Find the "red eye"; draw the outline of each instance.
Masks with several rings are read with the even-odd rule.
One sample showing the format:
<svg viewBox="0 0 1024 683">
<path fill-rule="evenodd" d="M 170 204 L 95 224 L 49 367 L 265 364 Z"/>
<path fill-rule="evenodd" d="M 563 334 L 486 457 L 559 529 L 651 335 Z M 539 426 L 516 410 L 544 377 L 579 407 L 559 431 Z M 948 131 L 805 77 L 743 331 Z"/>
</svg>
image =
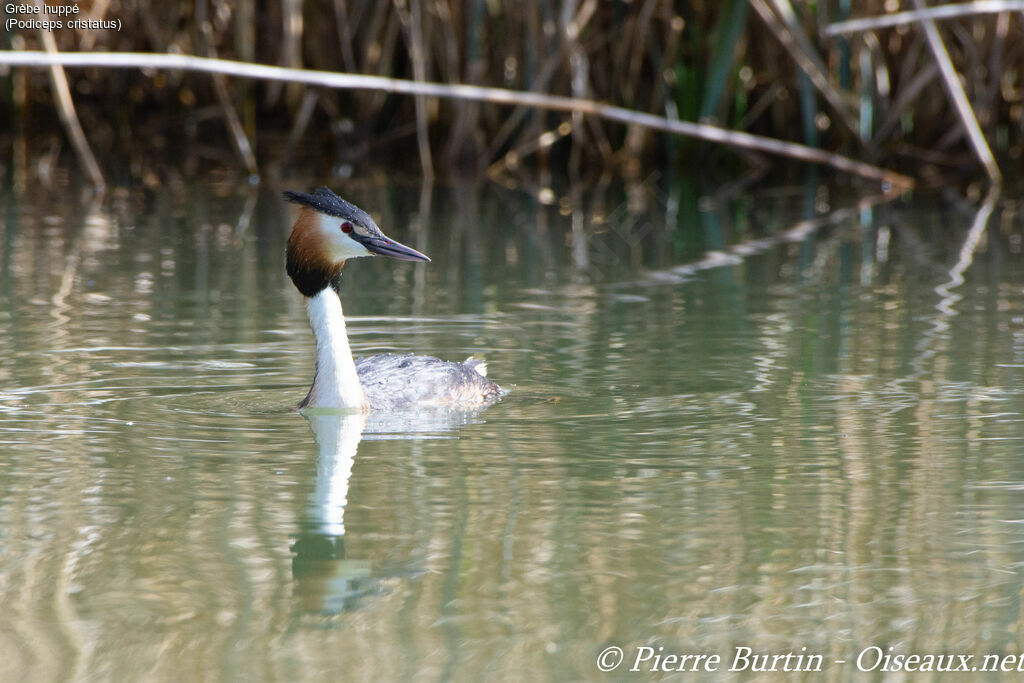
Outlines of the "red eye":
<svg viewBox="0 0 1024 683">
<path fill-rule="evenodd" d="M 349 222 L 345 222 L 341 224 L 341 228 L 342 232 L 347 234 L 352 232 L 353 228 L 353 224 Z"/>
</svg>

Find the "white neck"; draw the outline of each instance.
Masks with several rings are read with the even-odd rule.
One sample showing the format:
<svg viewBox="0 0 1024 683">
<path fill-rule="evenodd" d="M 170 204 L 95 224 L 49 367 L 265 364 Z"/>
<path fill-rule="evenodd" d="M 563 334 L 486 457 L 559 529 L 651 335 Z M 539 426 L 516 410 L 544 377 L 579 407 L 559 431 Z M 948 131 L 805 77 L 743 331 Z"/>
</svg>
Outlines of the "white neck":
<svg viewBox="0 0 1024 683">
<path fill-rule="evenodd" d="M 341 301 L 334 289 L 328 287 L 307 300 L 307 312 L 316 342 L 316 370 L 313 384 L 305 405 L 311 407 L 339 408 L 351 411 L 362 411 L 366 403 L 365 396 L 359 381 L 347 336 Z"/>
</svg>

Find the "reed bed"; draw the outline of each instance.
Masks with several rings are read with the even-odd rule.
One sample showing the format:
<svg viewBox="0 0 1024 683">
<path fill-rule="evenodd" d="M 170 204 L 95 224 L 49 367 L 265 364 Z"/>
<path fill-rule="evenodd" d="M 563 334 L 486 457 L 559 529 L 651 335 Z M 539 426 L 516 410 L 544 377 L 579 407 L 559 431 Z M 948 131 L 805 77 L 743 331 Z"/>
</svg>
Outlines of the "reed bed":
<svg viewBox="0 0 1024 683">
<path fill-rule="evenodd" d="M 141 53 L 184 55 L 277 67 L 381 77 L 424 87 L 333 87 L 281 77 L 255 80 L 170 68 L 109 69 L 97 66 L 72 69 L 52 60 L 44 70 L 0 65 L 0 117 L 12 123 L 0 132 L 0 142 L 14 157 L 62 159 L 65 142 L 97 184 L 107 175 L 158 176 L 161 163 L 236 165 L 250 174 L 346 173 L 367 161 L 426 176 L 482 172 L 507 178 L 562 168 L 576 178 L 600 168 L 638 177 L 647 166 L 712 169 L 726 177 L 745 167 L 764 168 L 765 152 L 831 164 L 847 172 L 900 182 L 907 176 L 927 181 L 1017 174 L 1024 149 L 1024 2 L 1011 0 L 926 6 L 923 1 L 807 2 L 769 0 L 675 3 L 668 0 L 566 0 L 549 4 L 404 0 L 285 0 L 258 6 L 251 0 L 205 0 L 151 5 L 112 0 L 81 4 L 84 17 L 121 21 L 121 30 L 8 31 L 0 35 L 10 60 L 20 51 Z M 479 87 L 478 96 L 456 95 L 455 85 Z M 489 97 L 485 88 L 530 95 Z M 860 173 L 855 166 L 882 168 L 881 174 Z M 558 107 L 543 104 L 546 94 L 561 99 Z"/>
</svg>

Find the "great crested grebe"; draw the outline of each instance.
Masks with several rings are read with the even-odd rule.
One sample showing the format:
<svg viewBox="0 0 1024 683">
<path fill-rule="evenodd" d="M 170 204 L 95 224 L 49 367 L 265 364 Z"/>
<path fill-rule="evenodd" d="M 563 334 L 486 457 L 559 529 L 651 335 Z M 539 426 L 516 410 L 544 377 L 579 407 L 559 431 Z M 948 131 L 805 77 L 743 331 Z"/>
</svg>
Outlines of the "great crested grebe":
<svg viewBox="0 0 1024 683">
<path fill-rule="evenodd" d="M 380 354 L 354 360 L 349 345 L 340 297 L 340 276 L 346 259 L 377 254 L 408 261 L 430 261 L 425 255 L 386 237 L 367 213 L 342 199 L 325 186 L 310 194 L 284 191 L 285 199 L 302 206 L 287 243 L 287 272 L 295 286 L 306 298 L 307 313 L 316 340 L 316 366 L 313 385 L 299 407 L 337 408 L 352 411 L 402 410 L 425 406 L 471 409 L 491 403 L 502 395 L 502 389 L 486 377 L 486 362 L 472 359 L 459 363 L 425 356 Z"/>
</svg>

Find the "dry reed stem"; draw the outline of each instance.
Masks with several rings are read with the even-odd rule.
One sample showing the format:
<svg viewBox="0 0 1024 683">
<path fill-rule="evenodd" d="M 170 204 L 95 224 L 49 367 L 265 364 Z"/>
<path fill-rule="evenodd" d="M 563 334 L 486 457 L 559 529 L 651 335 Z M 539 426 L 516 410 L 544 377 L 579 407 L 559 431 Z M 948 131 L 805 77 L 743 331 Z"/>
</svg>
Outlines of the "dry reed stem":
<svg viewBox="0 0 1024 683">
<path fill-rule="evenodd" d="M 64 69 L 58 62 L 49 66 L 52 86 L 60 117 L 77 155 L 95 187 L 101 192 L 105 187 L 105 181 L 101 170 L 92 152 L 77 114 Z M 45 29 L 40 29 L 40 38 L 46 52 L 54 56 L 60 56 L 53 34 Z M 36 7 L 43 6 L 42 0 L 36 0 Z"/>
<path fill-rule="evenodd" d="M 212 78 L 215 94 L 227 127 L 231 135 L 233 144 L 249 174 L 253 176 L 258 175 L 258 164 L 250 142 L 233 103 L 227 85 L 226 77 L 222 74 L 212 74 Z M 199 36 L 204 50 L 210 58 L 216 58 L 217 54 L 210 24 L 206 17 L 206 0 L 199 0 L 196 5 L 199 28 Z"/>
<path fill-rule="evenodd" d="M 49 67 L 54 65 L 120 68 L 147 68 L 217 73 L 240 77 L 311 84 L 330 88 L 374 90 L 398 94 L 430 96 L 589 114 L 628 125 L 634 125 L 702 140 L 830 166 L 839 170 L 890 184 L 897 190 L 913 187 L 913 180 L 907 176 L 834 153 L 793 143 L 709 125 L 671 119 L 591 100 L 489 87 L 412 81 L 384 77 L 287 68 L 186 55 L 120 52 L 70 53 L 49 54 L 38 51 L 0 52 L 0 63 L 15 66 Z"/>
<path fill-rule="evenodd" d="M 1002 177 L 997 163 L 988 145 L 950 57 L 941 38 L 934 20 L 922 19 L 920 23 L 939 68 L 952 102 L 962 121 L 971 144 L 993 183 L 1000 184 Z M 925 8 L 924 0 L 913 0 L 919 10 Z"/>
<path fill-rule="evenodd" d="M 353 47 L 353 40 L 348 21 L 348 12 L 346 4 L 346 0 L 334 0 L 334 9 L 336 28 L 341 51 L 342 58 L 345 69 L 350 72 L 357 72 L 357 64 Z"/>
<path fill-rule="evenodd" d="M 833 23 L 824 29 L 824 35 L 830 36 L 875 30 L 913 23 L 925 20 L 941 20 L 983 14 L 1019 11 L 1024 11 L 1024 0 L 979 0 L 975 2 L 951 4 L 878 16 Z"/>
<path fill-rule="evenodd" d="M 888 137 L 898 126 L 903 115 L 917 99 L 920 94 L 928 87 L 939 73 L 938 67 L 932 63 L 928 63 L 900 90 L 899 95 L 894 102 L 890 104 L 885 121 L 879 125 L 875 134 L 875 138 L 878 142 Z"/>
<path fill-rule="evenodd" d="M 426 82 L 426 59 L 424 47 L 424 33 L 421 0 L 410 0 L 410 5 L 407 10 L 400 2 L 395 1 L 395 7 L 401 22 L 406 31 L 415 82 Z M 429 141 L 427 102 L 423 96 L 414 96 L 417 141 L 423 177 L 432 182 L 434 176 L 432 156 Z"/>
<path fill-rule="evenodd" d="M 817 90 L 825 97 L 844 125 L 864 144 L 865 142 L 859 133 L 859 125 L 843 98 L 832 86 L 826 75 L 827 70 L 823 62 L 804 35 L 800 26 L 796 23 L 792 8 L 786 0 L 773 0 L 779 17 L 764 0 L 750 0 L 750 4 L 800 68 L 808 77 Z"/>
<path fill-rule="evenodd" d="M 310 89 L 304 93 L 302 102 L 300 106 L 287 139 L 285 158 L 286 163 L 290 162 L 292 157 L 293 152 L 297 147 L 309 124 L 314 110 L 319 99 L 320 92 Z"/>
</svg>

